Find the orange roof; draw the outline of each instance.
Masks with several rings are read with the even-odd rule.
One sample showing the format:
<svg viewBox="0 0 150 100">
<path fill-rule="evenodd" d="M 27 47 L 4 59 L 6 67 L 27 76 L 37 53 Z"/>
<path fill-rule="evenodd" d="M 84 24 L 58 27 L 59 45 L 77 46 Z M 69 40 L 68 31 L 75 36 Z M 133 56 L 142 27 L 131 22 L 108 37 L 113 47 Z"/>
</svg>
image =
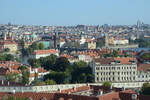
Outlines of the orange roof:
<svg viewBox="0 0 150 100">
<path fill-rule="evenodd" d="M 126 57 L 121 57 L 123 58 L 117 57 L 119 58 L 115 57 L 117 58 L 101 58 L 95 59 L 95 62 L 100 62 L 102 64 L 110 64 L 112 62 L 116 61 L 120 61 L 121 64 L 131 64 L 130 60 L 131 61 L 133 61 L 131 60 L 136 61 L 136 58 Z"/>
<path fill-rule="evenodd" d="M 50 49 L 48 50 L 36 50 L 32 53 L 35 55 L 50 54 L 54 54 L 59 52 L 58 51 L 54 49 Z"/>
<path fill-rule="evenodd" d="M 146 73 L 149 68 L 150 70 L 150 64 L 139 64 L 137 68 L 138 71 L 144 71 Z"/>
</svg>

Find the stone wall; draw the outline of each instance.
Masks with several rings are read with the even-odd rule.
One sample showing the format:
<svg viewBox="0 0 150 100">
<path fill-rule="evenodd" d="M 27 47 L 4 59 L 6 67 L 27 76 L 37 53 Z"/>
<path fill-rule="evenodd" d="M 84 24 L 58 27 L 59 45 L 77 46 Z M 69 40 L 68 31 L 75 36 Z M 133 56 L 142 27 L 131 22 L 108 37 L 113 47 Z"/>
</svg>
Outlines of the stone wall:
<svg viewBox="0 0 150 100">
<path fill-rule="evenodd" d="M 72 88 L 84 86 L 88 85 L 86 84 L 67 84 L 63 85 L 53 85 L 37 86 L 17 86 L 19 87 L 15 86 L 0 86 L 0 92 L 11 92 L 15 90 L 17 92 L 55 92 L 55 91 L 67 89 Z M 142 86 L 144 82 L 125 82 L 121 83 L 112 83 L 113 87 L 114 87 L 123 88 L 121 87 L 128 88 L 138 88 Z M 90 83 L 92 84 L 88 84 L 91 85 L 101 85 L 104 83 Z"/>
</svg>

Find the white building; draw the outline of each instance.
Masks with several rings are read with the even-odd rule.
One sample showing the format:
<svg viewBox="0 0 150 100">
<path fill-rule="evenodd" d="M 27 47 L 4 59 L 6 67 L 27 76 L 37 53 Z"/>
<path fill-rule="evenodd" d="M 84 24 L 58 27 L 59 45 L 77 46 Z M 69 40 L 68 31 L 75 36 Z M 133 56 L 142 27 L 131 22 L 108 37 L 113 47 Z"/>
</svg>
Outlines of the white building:
<svg viewBox="0 0 150 100">
<path fill-rule="evenodd" d="M 35 50 L 30 57 L 31 58 L 39 59 L 41 57 L 46 57 L 51 55 L 52 54 L 57 55 L 55 56 L 59 56 L 58 50 L 52 49 L 48 49 L 50 50 Z"/>
<path fill-rule="evenodd" d="M 32 81 L 34 81 L 35 75 L 35 73 L 38 73 L 38 79 L 43 80 L 44 75 L 46 75 L 50 73 L 50 72 L 42 68 L 31 68 L 30 66 L 29 70 L 30 74 L 29 80 L 31 84 Z"/>
<path fill-rule="evenodd" d="M 136 59 L 134 58 L 97 58 L 99 59 L 94 59 L 91 63 L 91 67 L 93 68 L 93 72 L 95 77 L 95 82 L 106 82 L 104 81 L 119 82 L 134 81 L 136 80 L 136 76 L 137 68 Z"/>
</svg>

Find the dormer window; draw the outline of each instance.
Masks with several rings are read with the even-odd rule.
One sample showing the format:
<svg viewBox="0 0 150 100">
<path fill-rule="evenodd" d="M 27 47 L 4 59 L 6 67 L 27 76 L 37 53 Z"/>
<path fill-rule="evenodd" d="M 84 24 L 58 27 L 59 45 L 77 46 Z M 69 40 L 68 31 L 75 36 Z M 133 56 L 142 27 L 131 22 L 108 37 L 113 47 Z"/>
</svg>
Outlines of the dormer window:
<svg viewBox="0 0 150 100">
<path fill-rule="evenodd" d="M 120 64 L 120 60 L 116 60 L 115 63 Z"/>
<path fill-rule="evenodd" d="M 135 63 L 137 62 L 135 60 L 131 60 L 128 62 Z"/>
</svg>

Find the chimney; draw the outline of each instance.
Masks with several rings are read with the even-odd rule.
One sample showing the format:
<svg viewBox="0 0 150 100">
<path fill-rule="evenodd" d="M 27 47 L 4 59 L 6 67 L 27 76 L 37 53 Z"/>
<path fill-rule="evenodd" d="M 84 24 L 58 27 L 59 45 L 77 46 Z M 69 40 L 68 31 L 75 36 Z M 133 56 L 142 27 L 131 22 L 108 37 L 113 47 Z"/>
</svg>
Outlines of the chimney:
<svg viewBox="0 0 150 100">
<path fill-rule="evenodd" d="M 132 94 L 132 100 L 136 100 L 137 99 L 137 95 L 136 94 Z"/>
<path fill-rule="evenodd" d="M 24 90 L 22 88 L 21 93 L 24 93 Z"/>
<path fill-rule="evenodd" d="M 76 91 L 76 87 L 74 85 L 73 90 Z"/>
<path fill-rule="evenodd" d="M 103 90 L 99 90 L 97 95 L 103 95 Z"/>
<path fill-rule="evenodd" d="M 61 94 L 61 89 L 59 88 L 58 89 L 58 90 Z"/>
<path fill-rule="evenodd" d="M 125 91 L 126 90 L 125 87 L 122 87 L 122 91 Z"/>
<path fill-rule="evenodd" d="M 112 90 L 113 86 L 112 88 L 112 84 L 110 87 L 110 90 Z"/>
<path fill-rule="evenodd" d="M 13 89 L 12 94 L 15 94 L 16 91 L 14 90 Z"/>
<path fill-rule="evenodd" d="M 8 82 L 8 87 L 10 84 L 8 80 Z"/>
<path fill-rule="evenodd" d="M 38 68 L 35 68 L 35 73 L 38 73 Z"/>
<path fill-rule="evenodd" d="M 3 86 L 4 82 L 2 79 L 2 84 Z"/>
</svg>

